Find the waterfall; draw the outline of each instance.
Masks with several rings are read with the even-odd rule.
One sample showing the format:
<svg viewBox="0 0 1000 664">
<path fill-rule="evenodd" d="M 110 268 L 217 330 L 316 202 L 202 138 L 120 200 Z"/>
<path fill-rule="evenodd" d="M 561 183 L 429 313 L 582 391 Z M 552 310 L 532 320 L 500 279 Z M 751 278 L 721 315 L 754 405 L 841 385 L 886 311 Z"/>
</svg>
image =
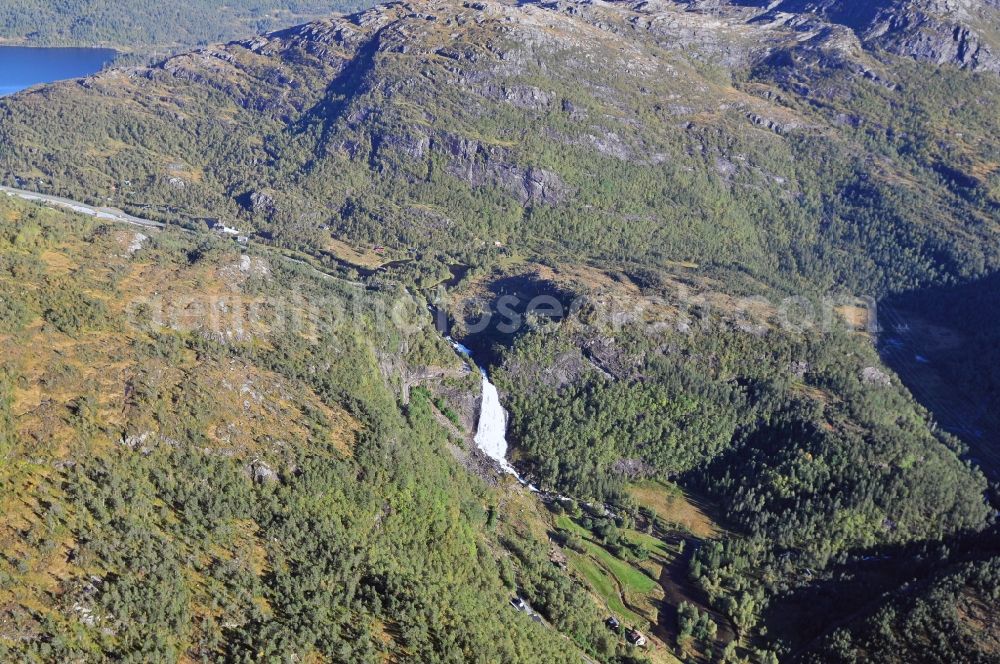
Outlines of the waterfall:
<svg viewBox="0 0 1000 664">
<path fill-rule="evenodd" d="M 501 404 L 496 386 L 490 382 L 487 372 L 483 367 L 477 367 L 481 375 L 482 394 L 479 420 L 474 440 L 477 447 L 490 458 L 497 462 L 503 471 L 513 476 L 533 493 L 539 490 L 523 479 L 506 459 L 507 447 L 506 435 L 508 414 Z M 470 349 L 447 336 L 445 338 L 459 354 L 472 360 L 472 353 Z"/>
<path fill-rule="evenodd" d="M 500 403 L 498 392 L 495 386 L 491 383 L 485 370 L 480 368 L 480 372 L 482 376 L 482 402 L 479 420 L 474 442 L 485 454 L 496 461 L 504 471 L 516 476 L 516 472 L 506 459 L 507 447 L 506 435 L 507 423 L 507 413 Z"/>
</svg>

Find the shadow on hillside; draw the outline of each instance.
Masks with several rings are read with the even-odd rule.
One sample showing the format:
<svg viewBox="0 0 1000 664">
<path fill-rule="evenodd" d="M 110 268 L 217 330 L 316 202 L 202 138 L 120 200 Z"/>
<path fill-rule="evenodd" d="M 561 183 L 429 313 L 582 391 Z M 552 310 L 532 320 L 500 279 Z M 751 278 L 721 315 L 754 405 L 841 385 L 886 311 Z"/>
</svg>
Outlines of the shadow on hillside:
<svg viewBox="0 0 1000 664">
<path fill-rule="evenodd" d="M 790 662 L 798 661 L 836 629 L 860 622 L 872 615 L 891 597 L 914 593 L 958 564 L 993 557 L 1000 554 L 1000 531 L 995 528 L 984 533 L 972 533 L 957 537 L 946 546 L 939 541 L 921 541 L 905 545 L 883 546 L 853 551 L 845 562 L 832 564 L 819 579 L 789 591 L 774 600 L 765 613 L 764 620 L 770 627 L 770 634 L 791 647 Z"/>
<path fill-rule="evenodd" d="M 942 429 L 956 436 L 970 447 L 968 457 L 995 480 L 1000 479 L 1000 272 L 983 279 L 957 286 L 944 286 L 909 292 L 889 298 L 879 304 L 879 351 L 884 362 L 894 370 L 919 403 L 930 411 Z"/>
</svg>

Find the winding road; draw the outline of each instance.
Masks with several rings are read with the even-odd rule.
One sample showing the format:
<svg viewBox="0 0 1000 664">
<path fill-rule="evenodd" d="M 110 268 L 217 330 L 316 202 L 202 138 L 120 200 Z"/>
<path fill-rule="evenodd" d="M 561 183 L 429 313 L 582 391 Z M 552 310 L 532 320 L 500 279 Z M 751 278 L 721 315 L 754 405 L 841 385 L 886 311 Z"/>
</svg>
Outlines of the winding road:
<svg viewBox="0 0 1000 664">
<path fill-rule="evenodd" d="M 0 186 L 0 191 L 8 196 L 58 207 L 99 219 L 118 222 L 148 228 L 163 229 L 167 224 L 133 216 L 115 208 L 105 207 L 95 207 L 81 202 L 50 195 L 41 194 L 25 190 Z"/>
</svg>

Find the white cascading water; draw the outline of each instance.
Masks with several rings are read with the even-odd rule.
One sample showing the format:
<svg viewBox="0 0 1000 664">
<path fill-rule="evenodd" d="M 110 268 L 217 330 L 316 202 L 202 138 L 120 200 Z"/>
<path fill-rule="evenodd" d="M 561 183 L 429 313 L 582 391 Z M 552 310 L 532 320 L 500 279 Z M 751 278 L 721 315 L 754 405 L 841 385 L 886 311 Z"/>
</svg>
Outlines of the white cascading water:
<svg viewBox="0 0 1000 664">
<path fill-rule="evenodd" d="M 500 403 L 498 392 L 495 386 L 491 383 L 485 370 L 479 368 L 482 376 L 482 400 L 480 416 L 474 442 L 485 454 L 496 461 L 504 471 L 516 476 L 516 472 L 506 459 L 507 447 L 506 435 L 507 423 L 507 413 Z"/>
<path fill-rule="evenodd" d="M 482 367 L 478 367 L 482 380 L 482 399 L 480 416 L 474 441 L 477 447 L 490 458 L 497 462 L 503 471 L 512 475 L 530 490 L 537 493 L 538 489 L 523 479 L 506 459 L 508 445 L 506 440 L 507 420 L 507 412 L 501 405 L 496 387 L 490 382 L 487 372 Z M 462 355 L 471 359 L 473 354 L 470 349 L 447 336 L 446 340 Z"/>
</svg>

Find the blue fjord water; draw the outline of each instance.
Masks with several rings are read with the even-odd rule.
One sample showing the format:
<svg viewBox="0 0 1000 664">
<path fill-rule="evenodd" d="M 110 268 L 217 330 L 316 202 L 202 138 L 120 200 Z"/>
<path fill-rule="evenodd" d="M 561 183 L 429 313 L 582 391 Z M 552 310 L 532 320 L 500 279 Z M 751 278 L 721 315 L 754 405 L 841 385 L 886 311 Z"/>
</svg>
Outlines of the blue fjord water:
<svg viewBox="0 0 1000 664">
<path fill-rule="evenodd" d="M 87 48 L 56 48 L 10 47 L 0 47 L 0 96 L 11 94 L 36 84 L 89 75 L 98 72 L 106 64 L 114 59 L 116 52 L 109 49 Z"/>
</svg>

